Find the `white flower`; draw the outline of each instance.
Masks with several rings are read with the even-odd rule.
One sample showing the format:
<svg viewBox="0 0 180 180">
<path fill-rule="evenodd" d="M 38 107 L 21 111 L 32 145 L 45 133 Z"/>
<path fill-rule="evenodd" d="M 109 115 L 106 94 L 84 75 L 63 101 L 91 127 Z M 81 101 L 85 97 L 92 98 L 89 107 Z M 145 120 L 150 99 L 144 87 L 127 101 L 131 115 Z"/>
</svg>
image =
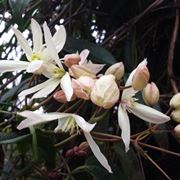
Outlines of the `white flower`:
<svg viewBox="0 0 180 180">
<path fill-rule="evenodd" d="M 59 130 L 65 130 L 65 125 L 68 120 L 68 118 L 72 118 L 75 123 L 83 130 L 85 137 L 93 153 L 98 160 L 104 168 L 108 170 L 111 174 L 112 172 L 111 167 L 110 167 L 106 158 L 102 153 L 99 148 L 95 141 L 93 139 L 90 133 L 90 132 L 94 127 L 97 124 L 91 124 L 87 122 L 80 116 L 75 114 L 69 113 L 60 113 L 56 112 L 48 113 L 41 113 L 29 111 L 22 111 L 24 112 L 19 112 L 18 114 L 24 117 L 26 117 L 26 119 L 21 122 L 17 127 L 19 130 L 42 123 L 48 122 L 51 121 L 58 119 L 58 125 L 55 129 L 55 133 L 56 132 Z M 69 122 L 68 125 L 69 127 Z"/>
<path fill-rule="evenodd" d="M 41 74 L 47 75 L 46 74 L 45 72 L 44 74 L 45 68 L 44 64 L 49 63 L 54 61 L 60 66 L 62 66 L 58 56 L 57 55 L 57 54 L 63 47 L 65 43 L 66 37 L 66 32 L 64 26 L 60 26 L 59 30 L 55 33 L 53 37 L 52 36 L 46 22 L 45 22 L 43 26 L 44 35 L 45 43 L 47 44 L 43 44 L 43 36 L 41 28 L 39 24 L 33 19 L 31 19 L 31 27 L 33 39 L 33 48 L 32 50 L 28 42 L 24 37 L 21 32 L 17 29 L 13 28 L 15 34 L 21 47 L 23 50 L 29 62 L 22 61 L 4 60 L 0 60 L 0 72 L 9 72 L 19 70 L 26 70 L 27 72 Z"/>
<path fill-rule="evenodd" d="M 141 104 L 135 101 L 138 100 L 132 97 L 139 91 L 136 91 L 132 88 L 127 88 L 129 89 L 124 89 L 121 97 L 121 101 L 119 105 L 118 112 L 118 122 L 121 129 L 121 136 L 124 143 L 126 152 L 129 150 L 130 138 L 130 125 L 129 118 L 127 112 L 127 111 L 146 121 L 151 123 L 158 124 L 164 123 L 170 120 L 170 118 L 166 115 L 152 108 L 142 104 Z M 145 60 L 141 62 L 136 69 L 132 71 L 125 85 L 126 86 L 130 86 L 132 83 L 132 79 L 138 67 L 142 66 L 147 65 L 147 61 Z"/>
</svg>

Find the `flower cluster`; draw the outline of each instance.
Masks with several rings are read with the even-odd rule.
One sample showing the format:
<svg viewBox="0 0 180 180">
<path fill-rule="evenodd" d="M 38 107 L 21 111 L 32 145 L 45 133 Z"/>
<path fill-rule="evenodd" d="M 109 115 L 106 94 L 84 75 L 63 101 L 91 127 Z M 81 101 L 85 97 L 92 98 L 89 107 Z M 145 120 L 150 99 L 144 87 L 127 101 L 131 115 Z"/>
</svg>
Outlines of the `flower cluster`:
<svg viewBox="0 0 180 180">
<path fill-rule="evenodd" d="M 46 23 L 43 24 L 43 33 L 41 27 L 33 18 L 31 21 L 31 27 L 33 39 L 33 50 L 29 45 L 28 41 L 23 36 L 19 30 L 13 28 L 15 34 L 19 43 L 25 54 L 28 61 L 0 60 L 0 72 L 10 72 L 18 70 L 24 70 L 28 73 L 38 74 L 45 76 L 47 80 L 28 89 L 22 91 L 19 95 L 19 97 L 24 97 L 33 93 L 32 99 L 47 97 L 49 94 L 53 93 L 54 99 L 61 103 L 65 103 L 79 99 L 88 100 L 98 107 L 106 109 L 110 109 L 116 106 L 118 107 L 118 121 L 121 131 L 121 136 L 125 146 L 125 150 L 128 151 L 130 142 L 130 123 L 128 113 L 132 113 L 136 116 L 150 123 L 158 124 L 167 122 L 171 119 L 166 115 L 150 107 L 158 102 L 159 98 L 159 91 L 155 83 L 148 83 L 150 75 L 147 65 L 147 59 L 143 60 L 130 74 L 124 86 L 120 85 L 125 72 L 124 66 L 122 62 L 117 63 L 104 70 L 106 64 L 95 64 L 88 60 L 89 50 L 85 49 L 79 53 L 71 54 L 67 54 L 60 59 L 58 53 L 62 50 L 66 40 L 66 32 L 64 26 L 60 26 L 59 30 L 52 36 Z M 54 112 L 46 113 L 24 110 L 26 111 L 18 112 L 17 114 L 26 118 L 25 120 L 21 121 L 17 128 L 20 130 L 29 127 L 39 124 L 56 120 L 58 120 L 58 124 L 54 131 L 57 133 L 60 131 L 69 132 L 71 133 L 78 132 L 80 127 L 88 143 L 90 148 L 102 166 L 112 173 L 111 168 L 107 160 L 92 137 L 90 133 L 97 123 L 92 124 L 79 115 L 78 114 L 59 112 Z M 148 105 L 140 104 L 135 97 L 137 92 L 142 92 L 144 102 Z M 61 90 L 53 92 L 60 85 Z M 45 42 L 43 45 L 43 34 Z M 76 153 L 76 149 L 71 152 Z"/>
</svg>

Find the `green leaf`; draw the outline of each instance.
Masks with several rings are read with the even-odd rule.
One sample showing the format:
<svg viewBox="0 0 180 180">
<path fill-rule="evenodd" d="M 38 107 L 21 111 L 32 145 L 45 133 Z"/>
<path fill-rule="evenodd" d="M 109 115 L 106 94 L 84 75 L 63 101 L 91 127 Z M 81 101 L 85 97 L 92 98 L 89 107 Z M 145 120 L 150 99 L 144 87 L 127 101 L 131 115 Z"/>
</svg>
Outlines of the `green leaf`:
<svg viewBox="0 0 180 180">
<path fill-rule="evenodd" d="M 111 65 L 115 63 L 116 63 L 116 61 L 112 54 L 105 49 L 100 46 L 97 45 L 86 40 L 82 40 L 68 37 L 65 45 L 64 50 L 65 50 L 70 53 L 76 53 L 77 51 L 81 52 L 83 49 L 87 49 L 90 50 L 90 57 L 89 55 L 88 59 L 92 59 L 94 62 Z"/>
<path fill-rule="evenodd" d="M 111 180 L 124 179 L 124 175 L 122 171 L 115 163 L 111 164 L 111 165 L 113 172 L 111 175 L 107 170 L 102 167 L 94 156 L 91 156 L 91 157 L 87 159 L 85 165 L 77 167 L 77 168 L 72 171 L 72 174 L 76 174 L 84 172 L 88 172 L 90 174 L 94 177 L 95 177 L 96 180 L 100 180 L 104 179 L 107 180 Z"/>
<path fill-rule="evenodd" d="M 31 139 L 31 134 L 21 135 L 20 134 L 13 132 L 15 133 L 0 133 L 0 144 L 8 144 L 15 143 L 26 140 L 26 141 Z"/>
<path fill-rule="evenodd" d="M 113 148 L 115 152 L 118 156 L 116 157 L 118 158 L 121 165 L 122 170 L 125 175 L 125 179 L 128 180 L 145 180 L 143 169 L 142 169 L 140 160 L 138 156 L 132 148 L 126 153 L 124 150 L 123 144 L 121 143 L 116 143 L 113 147 Z"/>
<path fill-rule="evenodd" d="M 18 28 L 22 30 L 23 30 L 24 24 L 25 24 L 23 19 L 22 14 L 24 13 L 25 9 L 29 3 L 31 1 L 29 0 L 9 0 L 9 4 L 13 14 L 12 19 L 13 17 L 14 23 L 15 21 L 18 25 Z"/>
</svg>

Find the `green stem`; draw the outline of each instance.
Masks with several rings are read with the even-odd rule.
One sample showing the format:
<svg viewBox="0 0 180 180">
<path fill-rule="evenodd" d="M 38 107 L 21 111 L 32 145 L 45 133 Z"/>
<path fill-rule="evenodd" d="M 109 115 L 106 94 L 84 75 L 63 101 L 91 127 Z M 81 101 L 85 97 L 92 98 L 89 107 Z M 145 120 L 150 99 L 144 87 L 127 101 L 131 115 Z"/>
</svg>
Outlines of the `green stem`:
<svg viewBox="0 0 180 180">
<path fill-rule="evenodd" d="M 32 147 L 34 156 L 34 160 L 37 161 L 38 159 L 38 155 L 37 142 L 36 130 L 35 129 L 33 126 L 30 126 L 29 128 L 32 135 Z"/>
</svg>

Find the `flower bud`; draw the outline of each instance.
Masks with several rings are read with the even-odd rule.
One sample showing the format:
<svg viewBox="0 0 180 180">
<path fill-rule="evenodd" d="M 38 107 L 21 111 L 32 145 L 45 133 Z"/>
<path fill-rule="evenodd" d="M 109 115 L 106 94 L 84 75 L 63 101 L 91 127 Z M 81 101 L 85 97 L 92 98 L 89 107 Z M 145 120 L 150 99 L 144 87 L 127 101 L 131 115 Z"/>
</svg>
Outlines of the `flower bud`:
<svg viewBox="0 0 180 180">
<path fill-rule="evenodd" d="M 112 75 L 105 75 L 101 77 L 95 82 L 95 85 L 92 90 L 91 95 L 91 99 L 93 103 L 97 105 L 106 109 L 112 108 L 111 107 L 118 101 L 119 97 L 119 89 L 115 81 L 115 77 Z"/>
<path fill-rule="evenodd" d="M 173 108 L 178 109 L 176 108 L 180 109 L 180 93 L 175 94 L 171 99 L 170 102 L 170 106 Z"/>
<path fill-rule="evenodd" d="M 132 82 L 132 87 L 136 90 L 141 90 L 146 87 L 146 86 L 148 83 L 150 75 L 149 72 L 148 68 L 144 65 L 140 66 L 139 66 L 136 71 L 133 77 Z"/>
<path fill-rule="evenodd" d="M 177 137 L 180 138 L 180 124 L 179 124 L 174 128 L 174 132 Z"/>
<path fill-rule="evenodd" d="M 61 103 L 66 103 L 67 101 L 67 99 L 64 92 L 62 91 L 64 90 L 60 90 L 60 91 L 55 92 L 53 96 L 53 98 L 57 101 Z M 71 99 L 71 101 L 75 99 L 76 98 L 74 94 Z"/>
<path fill-rule="evenodd" d="M 152 83 L 148 83 L 146 87 L 144 88 L 142 93 L 144 101 L 147 105 L 153 105 L 157 104 L 157 103 L 159 99 L 159 90 L 155 83 L 151 82 Z"/>
<path fill-rule="evenodd" d="M 87 152 L 89 148 L 89 144 L 85 141 L 83 142 L 79 145 L 80 150 L 83 151 Z"/>
<path fill-rule="evenodd" d="M 178 110 L 174 110 L 171 114 L 172 119 L 175 121 L 180 123 L 180 109 L 176 109 Z"/>
<path fill-rule="evenodd" d="M 76 79 L 72 79 L 72 85 L 74 92 L 74 94 L 78 97 L 86 100 L 90 99 L 90 94 L 95 83 L 95 80 L 90 77 L 86 76 L 81 76 L 81 77 L 75 80 Z"/>
<path fill-rule="evenodd" d="M 124 73 L 124 64 L 121 62 L 117 63 L 116 63 L 111 66 L 106 70 L 105 75 L 111 74 L 114 75 L 117 80 L 119 80 L 123 77 Z"/>
<path fill-rule="evenodd" d="M 80 62 L 81 58 L 79 54 L 68 54 L 64 56 L 64 64 L 69 68 L 73 65 L 78 64 Z"/>
<path fill-rule="evenodd" d="M 96 77 L 95 73 L 94 73 L 88 68 L 83 65 L 72 65 L 70 69 L 71 73 L 71 75 L 77 79 L 78 78 L 82 76 L 88 76 L 93 78 L 97 78 Z"/>
</svg>

